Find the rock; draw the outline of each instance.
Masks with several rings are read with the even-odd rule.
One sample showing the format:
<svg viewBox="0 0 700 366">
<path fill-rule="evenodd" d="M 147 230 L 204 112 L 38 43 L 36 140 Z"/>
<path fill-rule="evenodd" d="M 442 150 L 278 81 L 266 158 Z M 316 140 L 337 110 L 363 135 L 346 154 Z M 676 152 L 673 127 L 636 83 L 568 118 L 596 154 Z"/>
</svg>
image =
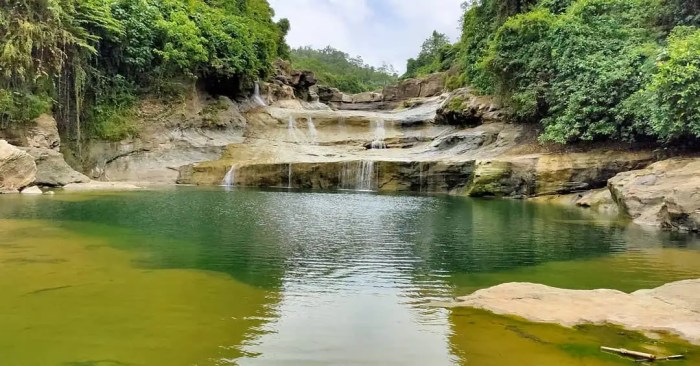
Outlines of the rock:
<svg viewBox="0 0 700 366">
<path fill-rule="evenodd" d="M 675 158 L 655 163 L 644 169 L 622 173 L 609 180 L 608 186 L 614 199 L 618 204 L 622 212 L 631 217 L 638 224 L 654 226 L 683 231 L 700 231 L 700 158 Z"/>
<path fill-rule="evenodd" d="M 60 146 L 60 138 L 55 119 L 51 116 L 46 114 L 42 114 L 31 123 L 27 124 L 14 125 L 0 129 L 0 139 L 4 139 L 13 145 L 21 147 L 28 147 L 58 150 Z"/>
<path fill-rule="evenodd" d="M 207 102 L 202 109 L 200 113 L 203 125 L 207 127 L 222 128 L 230 128 L 241 129 L 246 127 L 246 119 L 241 113 L 238 105 L 229 98 L 224 96 L 220 96 L 213 100 L 207 100 Z"/>
<path fill-rule="evenodd" d="M 294 89 L 292 86 L 284 84 L 278 83 L 261 83 L 261 93 L 263 98 L 268 105 L 270 105 L 278 101 L 285 100 L 291 100 L 295 98 Z"/>
<path fill-rule="evenodd" d="M 443 92 L 445 88 L 446 73 L 435 73 L 425 77 L 413 79 L 404 80 L 395 85 L 385 87 L 382 92 L 384 101 L 400 101 L 412 98 L 437 96 Z"/>
<path fill-rule="evenodd" d="M 45 186 L 57 187 L 72 183 L 86 183 L 90 181 L 90 178 L 76 171 L 66 163 L 62 154 L 54 150 L 35 148 L 30 148 L 26 151 L 35 158 L 37 169 L 35 184 Z"/>
<path fill-rule="evenodd" d="M 554 323 L 570 327 L 581 324 L 615 324 L 629 329 L 641 331 L 671 332 L 695 344 L 700 344 L 700 311 L 700 279 L 670 283 L 652 290 L 642 290 L 629 294 L 614 290 L 603 289 L 593 290 L 570 290 L 529 283 L 508 283 L 477 291 L 471 295 L 458 298 L 458 303 L 449 305 L 484 309 L 499 314 L 516 316 L 537 322 Z"/>
<path fill-rule="evenodd" d="M 393 86 L 389 86 L 385 87 L 382 93 L 385 101 L 399 101 L 407 99 L 420 97 L 421 93 L 421 79 L 408 79 L 402 81 L 398 84 Z"/>
<path fill-rule="evenodd" d="M 451 149 L 457 147 L 464 150 L 473 150 L 496 141 L 498 134 L 487 131 L 464 131 L 448 135 L 434 140 L 430 146 L 436 149 L 443 150 Z"/>
<path fill-rule="evenodd" d="M 601 188 L 607 185 L 609 179 L 619 173 L 637 169 L 644 167 L 654 161 L 651 152 L 643 151 L 615 151 L 595 150 L 583 153 L 535 154 L 511 157 L 502 157 L 495 159 L 479 161 L 476 166 L 474 179 L 468 191 L 470 195 L 475 196 L 518 197 L 563 194 Z"/>
<path fill-rule="evenodd" d="M 320 101 L 326 103 L 352 103 L 353 99 L 352 96 L 346 94 L 335 88 L 324 86 L 319 86 L 316 88 Z"/>
<path fill-rule="evenodd" d="M 26 188 L 21 191 L 21 194 L 32 195 L 42 195 L 43 193 L 40 188 L 36 186 L 32 186 Z"/>
<path fill-rule="evenodd" d="M 32 156 L 16 147 L 11 145 L 6 140 L 0 140 L 0 193 L 9 193 L 16 192 L 35 181 L 37 170 L 36 164 Z"/>
<path fill-rule="evenodd" d="M 430 97 L 442 94 L 445 88 L 446 73 L 435 73 L 430 75 L 429 75 L 421 80 L 421 87 L 419 97 Z"/>
<path fill-rule="evenodd" d="M 477 162 L 472 181 L 467 191 L 468 196 L 479 197 L 489 196 L 500 197 L 523 197 L 533 195 L 535 191 L 534 166 L 535 166 L 537 157 L 523 157 L 504 160 L 489 160 Z"/>
<path fill-rule="evenodd" d="M 317 79 L 312 71 L 304 70 L 294 70 L 291 74 L 291 85 L 295 91 L 295 95 L 300 99 L 306 101 L 311 101 L 309 89 L 317 83 Z"/>
<path fill-rule="evenodd" d="M 604 188 L 582 192 L 559 195 L 555 195 L 539 196 L 531 198 L 531 201 L 552 204 L 556 204 L 570 206 L 575 206 L 587 209 L 599 213 L 603 213 L 609 215 L 619 215 L 619 210 L 617 204 L 613 199 L 609 189 Z"/>
<path fill-rule="evenodd" d="M 463 88 L 453 91 L 448 98 L 438 110 L 435 121 L 438 124 L 458 126 L 477 126 L 486 123 L 497 121 L 501 121 L 506 118 L 500 108 L 490 96 L 477 96 L 468 88 Z"/>
<path fill-rule="evenodd" d="M 58 151 L 60 146 L 60 139 L 56 121 L 52 116 L 45 114 L 41 114 L 35 121 L 35 126 L 29 129 L 27 135 L 27 144 L 26 146 L 38 148 L 50 149 Z"/>
<path fill-rule="evenodd" d="M 110 182 L 92 181 L 88 183 L 77 183 L 69 184 L 63 187 L 63 190 L 69 192 L 78 192 L 101 191 L 124 191 L 144 189 L 144 186 L 132 183 L 126 182 Z"/>
<path fill-rule="evenodd" d="M 379 93 L 373 92 L 366 92 L 357 94 L 351 96 L 352 100 L 352 103 L 366 103 L 381 102 L 383 99 L 383 95 Z"/>
</svg>

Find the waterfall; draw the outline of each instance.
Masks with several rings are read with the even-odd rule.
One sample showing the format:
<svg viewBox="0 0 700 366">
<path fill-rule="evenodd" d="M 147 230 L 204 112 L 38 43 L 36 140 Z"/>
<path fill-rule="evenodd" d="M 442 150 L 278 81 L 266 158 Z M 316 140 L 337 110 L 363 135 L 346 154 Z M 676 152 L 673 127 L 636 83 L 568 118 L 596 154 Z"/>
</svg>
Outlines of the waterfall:
<svg viewBox="0 0 700 366">
<path fill-rule="evenodd" d="M 288 121 L 288 137 L 290 142 L 299 143 L 299 136 L 298 131 L 296 127 L 296 121 L 293 116 L 290 115 Z"/>
<path fill-rule="evenodd" d="M 318 133 L 314 124 L 313 120 L 309 115 L 307 118 L 307 124 L 309 132 L 309 139 L 311 144 L 314 145 L 318 144 Z"/>
<path fill-rule="evenodd" d="M 293 164 L 291 163 L 289 163 L 288 168 L 288 183 L 287 188 L 290 189 L 292 188 L 292 182 L 293 168 Z"/>
<path fill-rule="evenodd" d="M 355 162 L 348 162 L 344 163 L 343 168 L 340 174 L 340 188 L 345 190 L 366 191 L 372 191 L 378 189 L 378 172 L 375 168 L 374 161 L 357 161 Z"/>
<path fill-rule="evenodd" d="M 385 124 L 384 120 L 380 119 L 373 123 L 374 135 L 374 139 L 371 144 L 371 149 L 386 149 L 386 145 L 385 141 L 384 141 L 386 137 Z"/>
<path fill-rule="evenodd" d="M 231 167 L 227 173 L 222 181 L 222 185 L 228 187 L 233 187 L 235 184 L 235 166 L 231 166 Z"/>
<path fill-rule="evenodd" d="M 267 106 L 266 102 L 264 100 L 261 96 L 260 93 L 260 89 L 259 82 L 256 81 L 254 85 L 254 93 L 253 98 L 254 102 L 260 106 Z"/>
<path fill-rule="evenodd" d="M 423 163 L 421 162 L 419 162 L 419 193 L 422 193 L 423 191 Z"/>
<path fill-rule="evenodd" d="M 362 161 L 360 164 L 360 168 L 358 172 L 357 177 L 356 190 L 363 191 L 371 191 L 373 188 L 374 176 L 375 178 L 374 161 Z"/>
</svg>

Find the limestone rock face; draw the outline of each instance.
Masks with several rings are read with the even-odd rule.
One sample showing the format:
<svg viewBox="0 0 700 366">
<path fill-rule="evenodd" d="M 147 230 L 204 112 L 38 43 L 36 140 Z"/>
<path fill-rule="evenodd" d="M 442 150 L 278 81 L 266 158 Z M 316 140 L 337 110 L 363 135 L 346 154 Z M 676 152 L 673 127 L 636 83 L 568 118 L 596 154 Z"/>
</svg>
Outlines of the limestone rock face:
<svg viewBox="0 0 700 366">
<path fill-rule="evenodd" d="M 611 323 L 635 330 L 647 330 L 674 333 L 695 344 L 700 344 L 700 311 L 700 279 L 670 283 L 652 290 L 641 290 L 630 294 L 610 289 L 586 290 L 572 290 L 555 288 L 539 284 L 523 283 L 508 283 L 477 291 L 471 295 L 459 298 L 458 303 L 450 305 L 479 308 L 491 311 L 497 314 L 504 314 L 522 317 L 531 321 L 553 323 L 569 326 L 589 323 L 596 324 Z"/>
<path fill-rule="evenodd" d="M 618 173 L 641 168 L 653 163 L 653 155 L 649 152 L 592 151 L 584 153 L 550 154 L 535 154 L 512 157 L 501 157 L 491 160 L 479 161 L 476 166 L 474 179 L 468 191 L 471 196 L 486 196 L 509 197 L 532 196 L 563 194 L 605 187 L 609 179 Z"/>
<path fill-rule="evenodd" d="M 27 125 L 14 125 L 6 128 L 0 129 L 0 139 L 5 139 L 11 144 L 16 146 L 58 150 L 60 146 L 60 138 L 55 119 L 51 115 L 43 114 Z"/>
<path fill-rule="evenodd" d="M 435 73 L 422 78 L 404 80 L 395 85 L 385 87 L 382 93 L 385 101 L 399 101 L 413 98 L 424 97 L 430 97 L 438 95 L 442 93 L 445 87 L 445 83 L 446 73 Z"/>
<path fill-rule="evenodd" d="M 6 140 L 0 140 L 0 193 L 14 193 L 34 182 L 36 176 L 37 170 L 36 164 L 33 157 L 27 153 L 11 145 Z"/>
<path fill-rule="evenodd" d="M 379 93 L 373 92 L 366 92 L 362 93 L 356 94 L 352 96 L 352 102 L 355 103 L 366 103 L 379 102 L 383 100 L 383 95 Z"/>
<path fill-rule="evenodd" d="M 685 159 L 677 158 L 658 162 L 649 166 L 645 169 L 627 172 L 619 174 L 610 180 L 608 185 L 613 197 L 623 212 L 633 218 L 636 223 L 684 231 L 700 231 L 700 159 Z"/>
<path fill-rule="evenodd" d="M 492 97 L 474 95 L 470 89 L 466 88 L 455 90 L 438 110 L 435 122 L 439 124 L 459 126 L 476 126 L 485 123 L 504 120 L 505 116 L 498 105 Z"/>
<path fill-rule="evenodd" d="M 435 73 L 428 76 L 421 80 L 421 88 L 420 92 L 419 97 L 430 97 L 442 94 L 445 88 L 446 73 Z"/>
</svg>

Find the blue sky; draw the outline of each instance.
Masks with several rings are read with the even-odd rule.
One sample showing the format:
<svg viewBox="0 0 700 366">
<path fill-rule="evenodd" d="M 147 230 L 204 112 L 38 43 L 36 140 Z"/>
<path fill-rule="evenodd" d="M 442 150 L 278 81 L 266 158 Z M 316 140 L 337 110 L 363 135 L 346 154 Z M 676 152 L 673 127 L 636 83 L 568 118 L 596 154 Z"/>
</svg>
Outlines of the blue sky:
<svg viewBox="0 0 700 366">
<path fill-rule="evenodd" d="M 416 56 L 423 41 L 434 30 L 447 34 L 454 42 L 460 37 L 459 22 L 461 14 L 460 5 L 464 0 L 269 0 L 276 13 L 276 18 L 286 17 L 290 20 L 292 28 L 287 38 L 288 43 L 293 47 L 310 45 L 316 48 L 320 48 L 331 45 L 354 56 L 360 55 L 365 62 L 377 66 L 384 62 L 391 63 L 399 72 L 404 72 L 406 59 Z"/>
</svg>

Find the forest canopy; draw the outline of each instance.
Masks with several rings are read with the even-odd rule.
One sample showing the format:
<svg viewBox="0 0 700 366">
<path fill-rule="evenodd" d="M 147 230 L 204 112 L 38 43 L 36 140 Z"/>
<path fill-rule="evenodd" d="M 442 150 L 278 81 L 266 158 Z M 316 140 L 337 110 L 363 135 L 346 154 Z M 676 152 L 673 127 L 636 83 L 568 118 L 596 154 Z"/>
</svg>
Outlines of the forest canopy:
<svg viewBox="0 0 700 366">
<path fill-rule="evenodd" d="M 348 54 L 329 46 L 323 49 L 314 49 L 310 47 L 303 47 L 291 50 L 291 57 L 293 68 L 313 71 L 321 84 L 335 87 L 346 93 L 356 93 L 381 89 L 385 86 L 394 83 L 398 80 L 398 76 L 392 65 L 384 64 L 379 67 L 367 65 L 360 56 L 352 57 Z"/>
<path fill-rule="evenodd" d="M 463 30 L 461 39 L 454 47 L 458 47 L 455 65 L 460 68 L 462 84 L 471 86 L 480 92 L 498 95 L 516 121 L 538 123 L 542 126 L 541 140 L 562 143 L 597 140 L 658 140 L 666 142 L 700 139 L 700 32 L 700 0 L 475 0 L 464 3 Z"/>
<path fill-rule="evenodd" d="M 80 139 L 83 131 L 104 138 L 118 139 L 129 133 L 128 116 L 138 95 L 147 92 L 165 94 L 172 91 L 173 80 L 210 78 L 238 86 L 255 79 L 266 77 L 277 57 L 288 57 L 289 49 L 284 40 L 289 28 L 288 20 L 273 21 L 274 12 L 266 0 L 189 0 L 5 0 L 0 8 L 0 123 L 21 123 L 35 118 L 38 114 L 52 110 L 60 125 L 69 136 Z"/>
</svg>

